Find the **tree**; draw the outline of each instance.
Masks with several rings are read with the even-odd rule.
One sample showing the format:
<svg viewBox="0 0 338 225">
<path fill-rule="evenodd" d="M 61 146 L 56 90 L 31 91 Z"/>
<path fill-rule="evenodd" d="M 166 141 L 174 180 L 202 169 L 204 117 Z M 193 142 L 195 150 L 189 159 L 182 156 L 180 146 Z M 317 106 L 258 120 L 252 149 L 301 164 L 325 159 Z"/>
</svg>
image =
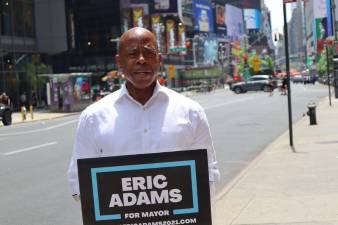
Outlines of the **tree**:
<svg viewBox="0 0 338 225">
<path fill-rule="evenodd" d="M 320 75 L 328 74 L 327 73 L 327 63 L 329 63 L 329 71 L 333 71 L 333 65 L 332 61 L 333 55 L 333 51 L 332 47 L 328 47 L 323 50 L 319 56 L 319 60 L 317 64 L 317 70 Z M 327 60 L 326 50 L 328 50 L 328 58 Z"/>
<path fill-rule="evenodd" d="M 33 90 L 37 91 L 37 84 L 40 88 L 44 84 L 42 79 L 37 75 L 40 74 L 45 74 L 51 72 L 48 70 L 50 70 L 48 66 L 46 64 L 40 63 L 36 64 L 30 63 L 26 63 L 24 66 L 24 70 L 26 71 L 28 80 L 29 80 Z"/>
</svg>

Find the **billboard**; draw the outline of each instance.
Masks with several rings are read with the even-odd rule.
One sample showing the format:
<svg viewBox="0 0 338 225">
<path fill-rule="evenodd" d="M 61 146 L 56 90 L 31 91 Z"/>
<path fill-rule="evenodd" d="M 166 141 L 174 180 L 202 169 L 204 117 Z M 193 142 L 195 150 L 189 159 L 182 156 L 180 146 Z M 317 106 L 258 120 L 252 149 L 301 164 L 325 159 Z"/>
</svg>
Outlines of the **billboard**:
<svg viewBox="0 0 338 225">
<path fill-rule="evenodd" d="M 259 10 L 253 9 L 244 9 L 244 19 L 246 26 L 247 29 L 260 29 L 261 25 L 261 15 Z"/>
<path fill-rule="evenodd" d="M 215 26 L 216 33 L 222 34 L 224 35 L 228 34 L 226 32 L 226 23 L 225 6 L 223 5 L 215 4 L 215 9 L 214 7 L 215 15 Z"/>
<path fill-rule="evenodd" d="M 212 65 L 216 64 L 216 63 L 218 59 L 218 45 L 217 38 L 210 37 L 206 39 L 204 43 L 204 55 L 203 53 L 204 63 L 206 65 Z"/>
<path fill-rule="evenodd" d="M 332 36 L 333 34 L 332 19 L 331 4 L 331 0 L 326 0 L 327 5 L 326 3 L 327 19 L 327 30 L 328 36 Z"/>
<path fill-rule="evenodd" d="M 229 4 L 233 5 L 240 8 L 246 8 L 255 9 L 259 9 L 260 11 L 261 7 L 261 1 L 259 0 L 240 0 L 242 1 L 236 0 L 227 0 L 226 2 Z"/>
<path fill-rule="evenodd" d="M 224 25 L 226 24 L 225 17 L 225 7 L 222 5 L 216 4 L 215 7 L 216 24 L 219 25 L 225 26 Z"/>
<path fill-rule="evenodd" d="M 153 3 L 148 5 L 150 5 L 150 12 L 153 13 L 177 13 L 177 0 L 153 0 L 149 2 Z"/>
<path fill-rule="evenodd" d="M 313 1 L 314 17 L 315 19 L 319 18 L 322 18 L 327 17 L 327 13 L 326 0 L 315 0 L 317 1 Z"/>
<path fill-rule="evenodd" d="M 235 7 L 231 5 L 227 4 L 226 7 L 226 17 L 227 33 L 228 38 L 233 41 L 236 40 L 240 40 L 244 34 L 243 12 L 242 9 Z"/>
<path fill-rule="evenodd" d="M 211 4 L 209 1 L 205 0 L 193 0 L 193 11 L 195 19 L 194 28 L 195 31 L 202 32 L 214 32 L 214 22 L 212 9 Z"/>
<path fill-rule="evenodd" d="M 186 27 L 187 26 L 192 27 L 193 25 L 193 18 L 192 1 L 194 0 L 177 0 L 178 15 L 180 19 Z"/>
</svg>

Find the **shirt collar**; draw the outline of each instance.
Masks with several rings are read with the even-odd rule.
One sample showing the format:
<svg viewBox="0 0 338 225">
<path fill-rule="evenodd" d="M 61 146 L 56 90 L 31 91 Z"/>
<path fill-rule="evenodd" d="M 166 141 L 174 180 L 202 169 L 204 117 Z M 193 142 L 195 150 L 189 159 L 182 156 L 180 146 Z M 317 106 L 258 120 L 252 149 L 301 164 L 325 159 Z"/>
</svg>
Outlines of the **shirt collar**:
<svg viewBox="0 0 338 225">
<path fill-rule="evenodd" d="M 166 94 L 165 90 L 166 88 L 161 85 L 160 85 L 158 81 L 156 81 L 156 85 L 154 89 L 153 95 L 152 96 L 148 101 L 146 104 L 149 102 L 158 95 L 162 93 L 165 94 Z M 122 98 L 127 97 L 135 101 L 129 93 L 126 87 L 126 83 L 125 81 L 120 90 L 119 96 L 117 100 L 118 102 L 120 99 L 124 99 Z"/>
</svg>

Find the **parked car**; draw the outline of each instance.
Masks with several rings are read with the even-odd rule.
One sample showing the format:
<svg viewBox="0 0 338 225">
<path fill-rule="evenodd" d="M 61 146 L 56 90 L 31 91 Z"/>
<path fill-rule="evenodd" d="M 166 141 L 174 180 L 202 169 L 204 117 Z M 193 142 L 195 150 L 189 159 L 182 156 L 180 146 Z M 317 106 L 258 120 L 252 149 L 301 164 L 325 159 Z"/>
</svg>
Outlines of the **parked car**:
<svg viewBox="0 0 338 225">
<path fill-rule="evenodd" d="M 304 81 L 304 77 L 301 75 L 296 75 L 292 78 L 292 82 L 295 83 L 303 83 Z"/>
<path fill-rule="evenodd" d="M 8 106 L 4 104 L 0 103 L 0 117 L 2 121 L 5 126 L 10 125 L 11 125 L 12 121 L 12 109 Z"/>
<path fill-rule="evenodd" d="M 304 84 L 315 84 L 316 80 L 316 77 L 314 76 L 307 76 L 305 77 L 304 78 Z"/>
<path fill-rule="evenodd" d="M 232 84 L 231 89 L 233 91 L 237 94 L 244 93 L 248 91 L 264 91 L 266 92 L 271 90 L 272 89 L 276 88 L 275 82 L 270 75 L 256 75 L 251 77 L 247 80 L 242 82 L 239 82 Z"/>
</svg>

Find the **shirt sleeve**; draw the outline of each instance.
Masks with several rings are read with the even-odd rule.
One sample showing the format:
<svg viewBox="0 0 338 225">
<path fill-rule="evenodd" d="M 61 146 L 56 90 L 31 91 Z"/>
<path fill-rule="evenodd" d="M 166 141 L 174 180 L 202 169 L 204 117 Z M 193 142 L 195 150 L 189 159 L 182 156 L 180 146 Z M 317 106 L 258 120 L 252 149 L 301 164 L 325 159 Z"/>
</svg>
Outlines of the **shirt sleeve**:
<svg viewBox="0 0 338 225">
<path fill-rule="evenodd" d="M 77 159 L 83 158 L 87 158 L 98 157 L 98 149 L 93 137 L 94 134 L 93 129 L 93 123 L 89 116 L 88 116 L 85 111 L 80 115 L 79 121 L 76 132 L 73 153 L 69 164 L 68 173 L 68 181 L 72 188 L 72 193 L 78 195 L 80 194 L 79 187 L 78 176 Z"/>
<path fill-rule="evenodd" d="M 217 164 L 216 155 L 212 141 L 211 133 L 206 115 L 203 109 L 201 109 L 194 113 L 194 114 L 192 122 L 192 125 L 194 129 L 194 136 L 192 148 L 195 149 L 207 149 L 208 158 L 209 176 L 209 181 L 214 182 L 215 182 L 219 181 L 220 177 L 219 169 Z"/>
</svg>

